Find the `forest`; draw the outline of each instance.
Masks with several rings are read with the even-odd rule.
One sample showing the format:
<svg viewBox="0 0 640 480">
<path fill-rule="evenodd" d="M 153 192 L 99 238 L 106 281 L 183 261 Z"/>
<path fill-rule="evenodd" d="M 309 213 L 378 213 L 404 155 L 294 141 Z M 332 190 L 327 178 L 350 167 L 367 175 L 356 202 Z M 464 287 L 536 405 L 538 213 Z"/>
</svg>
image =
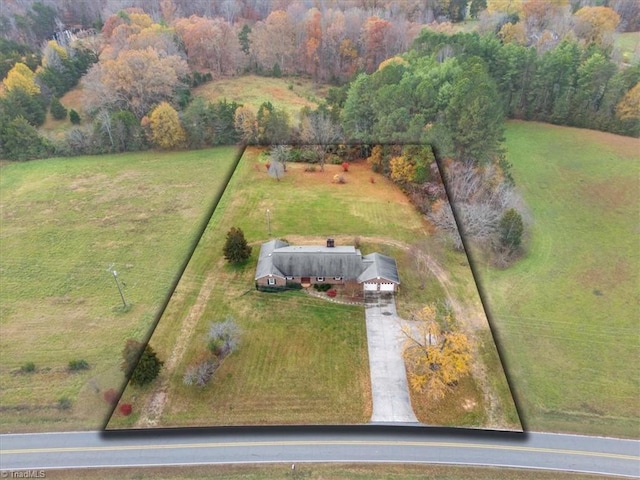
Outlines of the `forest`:
<svg viewBox="0 0 640 480">
<path fill-rule="evenodd" d="M 640 68 L 637 49 L 630 54 L 613 47 L 615 32 L 639 30 L 640 8 L 634 1 L 587 2 L 487 1 L 444 0 L 405 2 L 377 1 L 293 2 L 234 0 L 195 3 L 164 0 L 128 2 L 10 2 L 1 17 L 0 72 L 3 79 L 0 95 L 0 156 L 13 160 L 146 149 L 194 148 L 227 143 L 326 143 L 435 142 L 446 156 L 483 162 L 500 154 L 503 119 L 515 118 L 597 129 L 632 136 L 639 136 Z M 191 89 L 203 83 L 246 74 L 280 77 L 301 76 L 334 86 L 316 111 L 305 110 L 300 118 L 289 118 L 279 105 L 266 103 L 258 110 L 221 99 L 213 103 L 191 98 Z M 38 130 L 49 111 L 55 119 L 70 119 L 66 135 L 53 137 Z M 79 84 L 83 93 L 83 117 L 60 103 L 59 98 Z M 464 31 L 456 26 L 472 18 L 474 31 Z"/>
</svg>

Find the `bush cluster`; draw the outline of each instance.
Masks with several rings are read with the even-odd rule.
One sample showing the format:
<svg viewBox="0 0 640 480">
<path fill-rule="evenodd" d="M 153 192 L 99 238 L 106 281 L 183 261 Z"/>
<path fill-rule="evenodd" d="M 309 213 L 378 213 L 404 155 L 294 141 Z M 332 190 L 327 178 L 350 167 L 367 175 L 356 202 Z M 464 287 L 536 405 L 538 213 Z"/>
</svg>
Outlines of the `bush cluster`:
<svg viewBox="0 0 640 480">
<path fill-rule="evenodd" d="M 68 364 L 68 370 L 72 372 L 83 370 L 86 370 L 90 368 L 88 363 L 84 360 L 83 359 L 79 359 L 77 360 L 71 360 Z"/>
<path fill-rule="evenodd" d="M 322 283 L 318 284 L 314 284 L 313 287 L 316 290 L 320 292 L 325 292 L 329 291 L 332 287 L 331 284 L 325 283 Z"/>
</svg>

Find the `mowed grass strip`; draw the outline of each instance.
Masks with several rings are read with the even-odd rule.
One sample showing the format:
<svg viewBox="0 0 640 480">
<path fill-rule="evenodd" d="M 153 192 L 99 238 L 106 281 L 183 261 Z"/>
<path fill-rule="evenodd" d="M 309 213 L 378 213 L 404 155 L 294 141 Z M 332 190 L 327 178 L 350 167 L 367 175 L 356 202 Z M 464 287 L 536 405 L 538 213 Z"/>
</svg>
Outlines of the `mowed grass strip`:
<svg viewBox="0 0 640 480">
<path fill-rule="evenodd" d="M 158 426 L 199 425 L 318 423 L 362 423 L 369 420 L 371 412 L 369 372 L 364 311 L 362 307 L 338 305 L 297 292 L 281 294 L 257 293 L 253 281 L 260 244 L 269 239 L 266 211 L 270 211 L 272 238 L 285 238 L 341 236 L 352 239 L 358 236 L 386 237 L 410 243 L 426 235 L 428 226 L 402 193 L 383 177 L 377 176 L 374 184 L 369 181 L 371 173 L 365 162 L 353 164 L 346 175 L 347 184 L 332 184 L 332 177 L 343 169 L 338 165 L 327 165 L 324 172 L 304 172 L 303 164 L 288 164 L 288 174 L 279 182 L 269 177 L 256 149 L 247 149 L 187 269 L 188 279 L 199 279 L 201 284 L 181 283 L 150 342 L 165 360 L 171 356 L 181 332 L 184 320 L 194 308 L 199 310 L 199 318 L 181 360 L 173 372 L 163 371 L 157 382 L 169 381 L 168 400 Z M 225 361 L 206 388 L 188 387 L 181 382 L 185 369 L 202 358 L 206 351 L 206 335 L 210 322 L 223 320 L 228 315 L 234 316 L 244 330 L 242 347 Z M 254 247 L 251 259 L 242 267 L 228 266 L 221 255 L 226 233 L 232 225 L 240 227 Z M 138 412 L 147 405 L 151 391 L 128 386 L 123 401 L 131 401 Z M 139 417 L 114 415 L 109 423 L 109 429 L 134 425 Z M 213 278 L 208 296 L 200 291 L 209 278 Z M 354 203 L 366 204 L 354 214 Z M 208 297 L 205 307 L 197 303 Z"/>
<path fill-rule="evenodd" d="M 598 480 L 601 476 L 569 472 L 465 466 L 405 464 L 326 464 L 296 463 L 293 471 L 290 463 L 278 464 L 185 466 L 167 467 L 75 469 L 72 478 L 84 480 L 113 479 L 113 478 L 139 480 L 149 479 L 158 480 L 185 480 L 192 479 L 241 480 L 305 479 L 312 480 L 455 480 L 555 480 L 561 479 L 574 480 Z M 46 478 L 67 479 L 69 474 L 61 470 L 48 470 Z"/>
<path fill-rule="evenodd" d="M 639 140 L 598 132 L 534 123 L 510 122 L 506 131 L 508 156 L 516 183 L 531 211 L 530 237 L 525 258 L 505 271 L 478 268 L 484 288 L 489 295 L 489 307 L 527 428 L 534 430 L 568 431 L 589 434 L 638 436 L 640 424 L 640 378 L 637 373 L 640 344 L 638 321 L 640 262 L 637 235 L 637 222 L 640 205 L 640 163 L 638 159 Z"/>
<path fill-rule="evenodd" d="M 108 409 L 101 396 L 107 388 L 119 388 L 124 378 L 118 368 L 122 349 L 127 338 L 144 339 L 187 253 L 197 230 L 239 153 L 235 146 L 209 150 L 167 153 L 150 152 L 119 155 L 52 159 L 2 165 L 0 178 L 1 205 L 0 262 L 2 301 L 0 305 L 0 377 L 1 431 L 100 428 Z M 106 270 L 113 262 L 130 309 L 124 310 L 113 276 Z M 67 371 L 68 361 L 79 359 L 87 361 L 91 369 L 71 373 Z M 19 373 L 20 367 L 31 361 L 37 367 L 34 373 Z M 65 396 L 73 404 L 69 410 L 60 410 L 58 402 Z"/>
</svg>

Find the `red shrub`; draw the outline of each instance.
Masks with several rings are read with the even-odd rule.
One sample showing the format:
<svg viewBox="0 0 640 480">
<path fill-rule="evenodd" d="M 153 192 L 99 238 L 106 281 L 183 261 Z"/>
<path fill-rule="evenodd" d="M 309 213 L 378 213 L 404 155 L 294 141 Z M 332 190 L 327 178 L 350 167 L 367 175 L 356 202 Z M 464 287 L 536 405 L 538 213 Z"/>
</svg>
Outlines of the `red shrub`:
<svg viewBox="0 0 640 480">
<path fill-rule="evenodd" d="M 327 292 L 327 295 L 332 298 L 336 297 L 337 293 L 336 290 L 332 289 Z"/>
<path fill-rule="evenodd" d="M 349 167 L 349 163 L 347 162 L 343 162 L 341 165 L 344 171 L 344 172 L 348 172 Z"/>
<path fill-rule="evenodd" d="M 110 389 L 104 392 L 103 397 L 105 401 L 106 402 L 111 405 L 115 404 L 117 401 L 119 396 L 118 392 L 115 389 L 111 388 Z"/>
<path fill-rule="evenodd" d="M 373 176 L 371 176 L 370 179 L 370 183 L 373 183 L 371 184 L 375 183 L 375 180 Z"/>
<path fill-rule="evenodd" d="M 123 404 L 121 404 L 119 408 L 120 412 L 125 416 L 127 416 L 131 414 L 132 412 L 132 405 L 127 403 Z"/>
<path fill-rule="evenodd" d="M 268 171 L 271 165 L 270 162 L 267 162 L 265 165 L 265 166 L 267 170 Z"/>
</svg>

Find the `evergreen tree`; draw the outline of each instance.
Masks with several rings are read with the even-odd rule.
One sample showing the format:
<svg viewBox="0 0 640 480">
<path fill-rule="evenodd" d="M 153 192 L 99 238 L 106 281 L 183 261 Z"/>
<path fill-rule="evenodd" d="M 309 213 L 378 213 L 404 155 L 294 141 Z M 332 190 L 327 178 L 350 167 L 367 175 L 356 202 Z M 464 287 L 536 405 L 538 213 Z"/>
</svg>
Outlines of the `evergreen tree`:
<svg viewBox="0 0 640 480">
<path fill-rule="evenodd" d="M 14 88 L 7 93 L 4 97 L 0 97 L 0 103 L 2 103 L 5 111 L 9 116 L 10 119 L 14 119 L 20 116 L 22 117 L 33 126 L 37 127 L 42 125 L 46 118 L 46 103 L 41 95 L 31 95 L 21 88 Z"/>
<path fill-rule="evenodd" d="M 160 360 L 155 352 L 150 345 L 147 345 L 143 353 L 130 378 L 130 384 L 137 386 L 143 386 L 153 381 L 158 375 L 164 363 Z"/>
<path fill-rule="evenodd" d="M 520 246 L 524 229 L 522 218 L 520 214 L 514 209 L 510 207 L 502 216 L 499 225 L 499 229 L 500 241 L 502 245 L 510 250 L 515 250 Z"/>
<path fill-rule="evenodd" d="M 21 161 L 39 158 L 46 157 L 48 153 L 47 145 L 43 138 L 39 136 L 37 131 L 23 116 L 18 116 L 6 124 L 0 133 L 0 143 L 2 147 L 3 156 L 8 159 Z"/>
<path fill-rule="evenodd" d="M 247 260 L 251 256 L 252 247 L 248 245 L 243 232 L 240 228 L 232 227 L 227 234 L 226 241 L 223 249 L 224 257 L 231 263 L 241 263 Z"/>
<path fill-rule="evenodd" d="M 481 61 L 472 59 L 452 86 L 452 95 L 448 105 L 445 110 L 445 126 L 451 131 L 456 155 L 459 160 L 466 161 L 488 162 L 496 158 L 501 152 L 500 144 L 503 138 L 503 114 L 501 104 L 494 81 L 488 75 Z"/>
<path fill-rule="evenodd" d="M 81 120 L 79 115 L 77 111 L 73 109 L 70 109 L 69 112 L 69 118 L 71 123 L 75 125 L 76 125 L 80 124 Z"/>
<path fill-rule="evenodd" d="M 122 352 L 123 361 L 122 361 L 120 369 L 124 372 L 125 376 L 129 376 L 130 374 L 136 366 L 139 355 L 144 346 L 142 343 L 132 339 L 128 339 Z"/>
<path fill-rule="evenodd" d="M 67 115 L 67 109 L 62 105 L 60 101 L 57 97 L 52 97 L 50 104 L 50 111 L 54 119 L 59 120 L 66 119 Z"/>
</svg>

